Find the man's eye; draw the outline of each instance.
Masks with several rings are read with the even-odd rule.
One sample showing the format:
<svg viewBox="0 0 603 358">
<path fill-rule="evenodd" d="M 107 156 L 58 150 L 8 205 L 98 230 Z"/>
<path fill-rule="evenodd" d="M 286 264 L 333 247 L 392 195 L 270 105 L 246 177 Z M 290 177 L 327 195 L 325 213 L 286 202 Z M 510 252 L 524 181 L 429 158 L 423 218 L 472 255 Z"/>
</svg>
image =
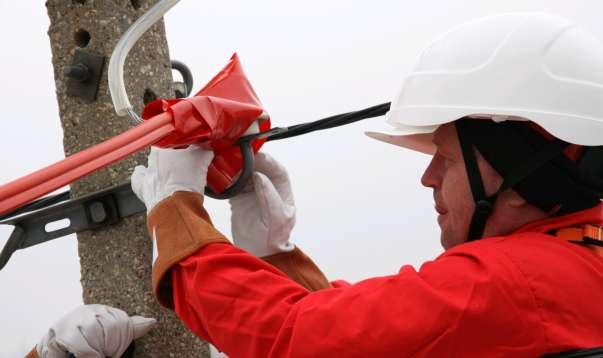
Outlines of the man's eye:
<svg viewBox="0 0 603 358">
<path fill-rule="evenodd" d="M 441 152 L 437 152 L 438 156 L 442 159 L 447 162 L 455 162 L 455 161 L 450 155 L 446 155 L 446 154 Z"/>
<path fill-rule="evenodd" d="M 444 161 L 444 164 L 446 167 L 450 167 L 456 164 L 457 164 L 457 160 L 451 156 L 447 155 L 443 155 L 442 157 Z"/>
</svg>

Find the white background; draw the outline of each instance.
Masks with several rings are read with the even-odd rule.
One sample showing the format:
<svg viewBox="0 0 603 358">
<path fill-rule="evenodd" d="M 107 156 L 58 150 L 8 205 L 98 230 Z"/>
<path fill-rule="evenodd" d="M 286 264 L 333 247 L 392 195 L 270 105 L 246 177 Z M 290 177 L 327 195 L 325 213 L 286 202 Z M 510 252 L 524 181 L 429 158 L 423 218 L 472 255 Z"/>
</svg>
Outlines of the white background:
<svg viewBox="0 0 603 358">
<path fill-rule="evenodd" d="M 233 52 L 238 52 L 249 78 L 277 126 L 299 123 L 388 101 L 393 97 L 420 50 L 436 35 L 452 26 L 473 18 L 501 12 L 531 10 L 552 12 L 568 17 L 603 38 L 603 3 L 599 0 L 411 1 L 252 1 L 204 1 L 184 0 L 167 16 L 166 23 L 171 56 L 188 64 L 195 74 L 195 92 L 224 65 Z M 293 240 L 311 255 L 331 279 L 343 278 L 354 281 L 368 277 L 395 273 L 402 264 L 418 265 L 437 256 L 441 251 L 430 190 L 420 187 L 419 178 L 429 158 L 366 138 L 362 131 L 381 124 L 382 117 L 362 123 L 279 142 L 268 143 L 264 148 L 288 167 L 292 180 L 298 208 L 298 222 L 293 234 Z M 63 158 L 62 137 L 54 89 L 49 41 L 46 33 L 49 23 L 43 1 L 0 1 L 0 134 L 0 183 L 4 183 Z M 17 252 L 0 274 L 0 357 L 21 357 L 36 343 L 52 322 L 82 302 L 76 240 L 72 236 Z M 228 205 L 211 200 L 209 210 L 220 230 L 230 234 Z M 12 228 L 0 225 L 0 245 L 4 245 Z"/>
</svg>

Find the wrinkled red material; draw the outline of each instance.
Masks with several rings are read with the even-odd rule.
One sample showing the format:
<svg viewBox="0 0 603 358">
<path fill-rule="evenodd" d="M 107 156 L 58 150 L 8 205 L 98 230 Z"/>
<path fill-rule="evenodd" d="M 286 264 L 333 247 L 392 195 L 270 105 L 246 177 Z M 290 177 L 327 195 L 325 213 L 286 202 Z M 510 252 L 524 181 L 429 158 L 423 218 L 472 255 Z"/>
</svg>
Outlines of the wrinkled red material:
<svg viewBox="0 0 603 358">
<path fill-rule="evenodd" d="M 162 147 L 177 147 L 194 144 L 212 148 L 215 153 L 215 157 L 209 169 L 208 176 L 208 186 L 215 192 L 221 192 L 230 186 L 240 172 L 243 165 L 241 153 L 238 146 L 233 146 L 236 142 L 249 127 L 264 111 L 260 102 L 245 75 L 237 55 L 234 54 L 227 65 L 202 89 L 194 96 L 190 98 L 165 100 L 160 99 L 150 103 L 146 106 L 142 114 L 143 119 L 148 120 L 162 113 L 169 111 L 174 119 L 175 131 L 154 145 Z M 270 130 L 270 119 L 265 119 L 260 124 L 260 131 Z M 266 140 L 254 140 L 253 147 L 256 153 Z"/>
<path fill-rule="evenodd" d="M 173 294 L 176 312 L 188 327 L 199 336 L 213 343 L 231 357 L 476 357 L 536 357 L 549 353 L 603 345 L 603 284 L 603 259 L 588 248 L 547 235 L 545 231 L 587 222 L 595 224 L 603 224 L 603 205 L 590 210 L 530 225 L 509 236 L 491 238 L 464 244 L 449 250 L 433 261 L 425 263 L 419 271 L 405 265 L 396 275 L 368 279 L 353 285 L 338 284 L 332 289 L 310 292 L 268 264 L 231 245 L 211 244 L 177 264 L 172 271 Z"/>
<path fill-rule="evenodd" d="M 263 111 L 261 104 L 244 74 L 236 53 L 225 68 L 216 76 L 193 98 L 182 100 L 158 100 L 148 105 L 143 114 L 145 122 L 101 143 L 81 151 L 51 165 L 8 183 L 0 186 L 0 215 L 5 214 L 97 170 L 116 162 L 154 143 L 164 147 L 178 147 L 194 143 L 212 147 L 217 154 L 208 171 L 208 185 L 218 194 L 231 185 L 242 168 L 242 159 L 239 148 L 232 146 L 251 124 Z M 270 120 L 266 119 L 259 124 L 260 132 L 270 129 Z M 252 143 L 256 153 L 266 140 L 257 140 Z"/>
</svg>

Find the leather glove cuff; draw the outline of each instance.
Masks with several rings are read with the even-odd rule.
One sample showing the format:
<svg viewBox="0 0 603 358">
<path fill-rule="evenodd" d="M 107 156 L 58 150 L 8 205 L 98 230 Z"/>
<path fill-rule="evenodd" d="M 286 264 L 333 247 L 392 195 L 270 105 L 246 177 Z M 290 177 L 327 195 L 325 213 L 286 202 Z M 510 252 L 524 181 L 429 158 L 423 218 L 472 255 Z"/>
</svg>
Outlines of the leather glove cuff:
<svg viewBox="0 0 603 358">
<path fill-rule="evenodd" d="M 148 216 L 147 225 L 150 234 L 153 238 L 157 256 L 154 261 L 152 271 L 152 280 L 153 292 L 161 305 L 173 309 L 172 287 L 169 272 L 172 266 L 196 252 L 206 245 L 212 243 L 230 243 L 223 235 L 214 228 L 208 215 L 202 205 L 203 199 L 202 195 L 192 192 L 179 191 L 158 203 Z"/>
<path fill-rule="evenodd" d="M 264 261 L 279 269 L 290 278 L 311 291 L 317 291 L 323 289 L 332 287 L 330 283 L 323 273 L 307 255 L 296 246 L 292 251 L 278 253 L 269 256 L 261 257 Z"/>
</svg>

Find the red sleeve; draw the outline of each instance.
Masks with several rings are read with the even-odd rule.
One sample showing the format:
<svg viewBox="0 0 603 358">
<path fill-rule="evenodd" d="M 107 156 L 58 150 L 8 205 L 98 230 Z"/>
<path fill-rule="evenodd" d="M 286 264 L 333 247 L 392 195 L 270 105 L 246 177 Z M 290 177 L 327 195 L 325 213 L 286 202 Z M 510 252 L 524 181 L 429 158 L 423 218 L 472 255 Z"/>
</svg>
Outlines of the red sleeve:
<svg viewBox="0 0 603 358">
<path fill-rule="evenodd" d="M 535 304 L 521 273 L 511 264 L 494 255 L 451 250 L 436 260 L 425 264 L 419 272 L 406 265 L 395 275 L 364 280 L 356 284 L 311 292 L 291 280 L 268 264 L 233 246 L 216 243 L 208 245 L 176 265 L 172 271 L 173 294 L 176 312 L 190 329 L 232 357 L 360 357 L 457 356 L 461 351 L 471 356 L 488 356 L 498 349 L 506 354 L 531 352 L 536 356 L 543 337 Z M 483 335 L 484 330 L 493 330 L 496 334 Z"/>
<path fill-rule="evenodd" d="M 351 283 L 348 282 L 344 280 L 337 280 L 331 282 L 332 287 L 337 288 L 343 288 L 351 286 Z"/>
</svg>

